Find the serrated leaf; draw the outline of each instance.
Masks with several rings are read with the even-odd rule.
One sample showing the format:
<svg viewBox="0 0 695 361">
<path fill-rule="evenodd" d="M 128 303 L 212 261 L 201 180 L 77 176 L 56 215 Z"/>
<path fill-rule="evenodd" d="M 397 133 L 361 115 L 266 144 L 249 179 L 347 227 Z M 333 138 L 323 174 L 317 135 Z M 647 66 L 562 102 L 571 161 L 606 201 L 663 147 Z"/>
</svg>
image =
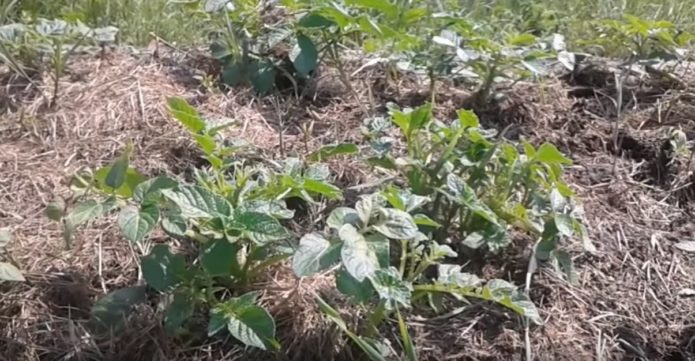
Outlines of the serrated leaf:
<svg viewBox="0 0 695 361">
<path fill-rule="evenodd" d="M 175 292 L 171 303 L 167 306 L 164 318 L 164 323 L 165 329 L 169 334 L 173 334 L 178 329 L 192 316 L 195 310 L 195 299 L 187 293 L 182 291 L 183 292 Z"/>
<path fill-rule="evenodd" d="M 169 111 L 174 118 L 192 133 L 199 133 L 206 129 L 206 123 L 199 115 L 196 109 L 191 106 L 182 98 L 176 97 L 168 98 L 167 104 L 168 104 Z"/>
<path fill-rule="evenodd" d="M 293 64 L 296 71 L 301 75 L 305 77 L 309 75 L 312 71 L 316 69 L 318 62 L 318 52 L 314 43 L 310 38 L 302 34 L 297 34 L 297 45 L 300 50 L 299 52 L 293 60 Z"/>
<path fill-rule="evenodd" d="M 350 224 L 356 227 L 360 226 L 360 218 L 356 210 L 346 207 L 338 207 L 332 211 L 326 221 L 326 225 L 332 229 L 339 230 L 342 226 L 346 224 Z"/>
<path fill-rule="evenodd" d="M 289 237 L 288 231 L 276 219 L 269 215 L 256 212 L 235 212 L 233 219 L 233 227 L 240 230 L 247 232 L 250 238 L 256 242 L 262 244 L 266 244 L 273 241 L 283 240 Z"/>
<path fill-rule="evenodd" d="M 386 306 L 387 310 L 393 310 L 399 306 L 410 307 L 410 299 L 412 292 L 412 285 L 409 283 L 402 280 L 399 271 L 394 266 L 386 269 L 379 269 L 369 278 L 373 286 L 382 301 L 386 301 Z"/>
<path fill-rule="evenodd" d="M 239 250 L 239 245 L 231 243 L 225 239 L 221 239 L 212 242 L 204 248 L 200 257 L 200 264 L 208 275 L 213 276 L 227 276 L 239 273 L 241 268 L 237 259 L 237 254 Z"/>
<path fill-rule="evenodd" d="M 310 154 L 307 158 L 311 161 L 323 161 L 331 157 L 339 155 L 347 155 L 356 154 L 360 151 L 356 144 L 350 143 L 343 143 L 341 144 L 324 146 L 318 150 Z"/>
<path fill-rule="evenodd" d="M 90 315 L 89 326 L 98 333 L 105 333 L 110 331 L 121 331 L 124 325 L 125 320 L 135 304 L 146 302 L 146 294 L 144 286 L 119 289 L 111 292 L 97 301 L 91 308 Z"/>
<path fill-rule="evenodd" d="M 391 239 L 405 240 L 414 238 L 418 234 L 418 229 L 411 215 L 403 211 L 391 208 L 385 208 L 380 210 L 380 218 L 378 223 L 373 226 L 375 230 Z"/>
<path fill-rule="evenodd" d="M 186 271 L 185 260 L 183 255 L 171 253 L 166 245 L 155 245 L 149 255 L 141 257 L 141 265 L 143 277 L 149 286 L 161 292 L 165 292 L 179 284 Z"/>
<path fill-rule="evenodd" d="M 292 268 L 296 275 L 300 277 L 305 277 L 313 274 L 317 272 L 321 269 L 321 260 L 329 250 L 331 245 L 330 242 L 317 233 L 311 233 L 303 236 L 300 240 L 298 249 L 295 252 L 292 259 Z"/>
<path fill-rule="evenodd" d="M 348 272 L 357 280 L 361 282 L 367 277 L 373 275 L 375 271 L 379 268 L 379 262 L 375 251 L 371 248 L 363 235 L 359 233 L 355 227 L 349 224 L 344 224 L 339 231 L 339 237 L 344 243 L 341 252 L 341 257 L 343 264 Z"/>
<path fill-rule="evenodd" d="M 161 191 L 163 195 L 172 201 L 180 208 L 182 217 L 187 218 L 213 218 L 220 215 L 227 216 L 231 215 L 231 206 L 227 200 L 216 194 L 204 188 L 197 186 L 183 186 L 176 190 L 170 189 L 164 189 Z"/>
<path fill-rule="evenodd" d="M 124 235 L 130 242 L 137 243 L 141 242 L 155 227 L 159 219 L 159 211 L 157 207 L 153 206 L 146 206 L 140 209 L 134 206 L 128 206 L 122 209 L 118 217 L 118 223 L 121 230 Z"/>
<path fill-rule="evenodd" d="M 226 326 L 231 335 L 246 345 L 255 347 L 265 350 L 276 347 L 277 343 L 274 338 L 275 336 L 275 322 L 265 309 L 255 304 L 257 296 L 254 292 L 246 294 L 229 300 L 216 306 L 211 312 L 219 314 L 223 317 L 226 322 Z"/>
<path fill-rule="evenodd" d="M 9 263 L 4 262 L 0 262 L 0 281 L 14 281 L 19 282 L 26 281 L 22 274 L 20 270 L 13 265 Z"/>
<path fill-rule="evenodd" d="M 361 282 L 352 277 L 345 269 L 341 269 L 335 274 L 336 288 L 343 294 L 349 296 L 352 302 L 359 304 L 366 303 L 371 298 L 374 293 L 374 289 L 369 279 L 365 279 Z"/>
</svg>

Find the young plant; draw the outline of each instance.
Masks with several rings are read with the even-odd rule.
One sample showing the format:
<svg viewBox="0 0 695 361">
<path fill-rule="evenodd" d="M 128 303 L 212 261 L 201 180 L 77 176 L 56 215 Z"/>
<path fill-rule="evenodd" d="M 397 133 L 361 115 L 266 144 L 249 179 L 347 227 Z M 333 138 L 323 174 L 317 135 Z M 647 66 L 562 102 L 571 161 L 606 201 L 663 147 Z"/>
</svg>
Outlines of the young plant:
<svg viewBox="0 0 695 361">
<path fill-rule="evenodd" d="M 410 308 L 414 302 L 429 299 L 438 311 L 441 307 L 442 296 L 447 295 L 458 299 L 475 298 L 498 303 L 537 323 L 541 321 L 532 302 L 512 285 L 502 280 L 492 280 L 485 282 L 472 275 L 461 272 L 461 266 L 446 263 L 446 259 L 455 259 L 458 254 L 447 245 L 438 243 L 426 234 L 441 226 L 424 213 L 424 207 L 431 199 L 391 187 L 380 193 L 365 195 L 356 204 L 354 208 L 344 207 L 336 208 L 326 220 L 327 231 L 321 233 L 311 233 L 303 236 L 293 258 L 293 269 L 298 276 L 304 277 L 337 265 L 336 288 L 355 302 L 364 306 L 368 313 L 365 324 L 360 326 L 361 331 L 356 334 L 343 330 L 368 354 L 374 354 L 371 346 L 377 341 L 373 338 L 379 334 L 378 327 L 392 314 L 400 316 L 399 309 Z M 319 301 L 325 311 L 342 329 L 345 324 L 337 320 L 325 303 Z M 438 270 L 438 275 L 435 279 L 425 271 Z M 413 350 L 405 344 L 406 354 L 412 354 Z M 407 332 L 402 332 L 402 337 L 406 338 Z"/>
<path fill-rule="evenodd" d="M 562 263 L 562 269 L 572 280 L 574 276 L 567 255 L 559 246 L 564 238 L 582 237 L 587 249 L 593 250 L 582 221 L 582 209 L 572 200 L 573 192 L 562 179 L 563 167 L 572 163 L 552 145 L 546 143 L 537 148 L 526 142 L 519 147 L 505 140 L 502 134 L 480 128 L 479 121 L 473 112 L 462 110 L 458 112 L 458 118 L 447 124 L 433 118 L 430 105 L 426 105 L 412 110 L 391 109 L 391 117 L 405 143 L 404 153 L 399 153 L 383 146 L 391 142 L 384 134 L 384 124 L 370 134 L 376 156 L 367 160 L 370 164 L 390 170 L 405 179 L 413 194 L 432 198 L 433 202 L 423 212 L 442 226 L 436 233 L 437 239 L 455 234 L 454 248 L 466 250 L 485 249 L 496 253 L 511 243 L 511 230 L 521 231 L 538 238 L 536 257 L 540 260 L 549 260 Z"/>
<path fill-rule="evenodd" d="M 66 214 L 59 205 L 52 207 L 51 218 L 63 221 L 69 239 L 77 226 L 116 210 L 119 228 L 125 237 L 145 254 L 141 259 L 142 276 L 149 287 L 163 294 L 165 306 L 164 325 L 169 332 L 176 333 L 197 310 L 209 310 L 208 334 L 212 335 L 225 328 L 242 343 L 266 350 L 279 348 L 274 336 L 275 325 L 271 316 L 258 304 L 259 292 L 247 292 L 249 283 L 273 265 L 289 257 L 293 249 L 286 243 L 292 235 L 279 221 L 293 218 L 294 212 L 287 208 L 285 200 L 292 197 L 312 198 L 322 196 L 340 198 L 341 192 L 327 181 L 327 170 L 318 166 L 304 170 L 296 161 L 289 161 L 294 167 L 281 174 L 261 165 L 245 166 L 238 155 L 239 147 L 218 142 L 218 132 L 231 124 L 211 126 L 194 109 L 179 97 L 168 101 L 170 112 L 192 135 L 211 168 L 195 171 L 196 184 L 188 184 L 163 176 L 147 179 L 129 165 L 131 146 L 110 166 L 99 169 L 90 177 L 80 176 L 78 194 L 82 197 L 95 196 L 79 203 Z M 92 324 L 98 331 L 118 327 L 128 309 L 124 304 L 145 301 L 144 291 L 140 286 L 115 291 L 99 302 L 92 311 Z M 148 249 L 147 237 L 158 228 L 173 239 L 191 243 L 199 251 L 192 261 L 183 254 L 173 252 L 168 245 L 160 244 Z"/>
</svg>

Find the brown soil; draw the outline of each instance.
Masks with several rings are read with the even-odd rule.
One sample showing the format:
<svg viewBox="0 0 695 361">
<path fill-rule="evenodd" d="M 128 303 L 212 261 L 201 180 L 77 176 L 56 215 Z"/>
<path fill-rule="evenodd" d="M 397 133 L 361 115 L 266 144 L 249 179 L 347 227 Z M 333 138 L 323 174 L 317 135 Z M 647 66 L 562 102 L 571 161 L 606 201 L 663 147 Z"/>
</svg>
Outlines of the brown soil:
<svg viewBox="0 0 695 361">
<path fill-rule="evenodd" d="M 237 119 L 240 125 L 229 132 L 228 137 L 246 140 L 268 157 L 302 154 L 337 140 L 360 140 L 361 109 L 327 71 L 300 102 L 259 100 L 247 91 L 206 89 L 195 80 L 196 64 L 187 58 L 161 52 L 156 55 L 116 53 L 105 59 L 85 57 L 74 60 L 70 67 L 72 75 L 62 80 L 62 94 L 56 108 L 47 107 L 51 87 L 47 85 L 1 96 L 5 112 L 0 119 L 0 227 L 9 227 L 15 238 L 8 251 L 26 273 L 27 283 L 0 285 L 0 360 L 359 360 L 365 357 L 347 346 L 339 332 L 320 315 L 313 301 L 316 294 L 341 303 L 329 274 L 298 281 L 287 267 L 280 266 L 259 282 L 267 306 L 276 319 L 283 352 L 280 356 L 245 351 L 226 338 L 202 339 L 189 335 L 173 339 L 165 336 L 155 302 L 137 309 L 125 332 L 107 338 L 90 335 L 85 324 L 91 304 L 106 292 L 138 283 L 136 254 L 107 219 L 80 230 L 71 248 L 66 250 L 58 226 L 43 215 L 44 206 L 57 196 L 70 200 L 67 181 L 77 170 L 109 163 L 130 138 L 136 143 L 135 166 L 149 176 L 163 173 L 186 176 L 201 161 L 184 132 L 169 119 L 164 106 L 167 96 L 183 96 L 207 115 Z M 435 317 L 415 310 L 407 319 L 423 360 L 524 360 L 528 351 L 538 360 L 689 360 L 695 358 L 695 301 L 684 292 L 695 287 L 693 256 L 673 247 L 676 242 L 694 238 L 695 180 L 689 154 L 677 154 L 670 143 L 674 129 L 679 129 L 690 139 L 695 138 L 695 97 L 686 89 L 667 88 L 647 82 L 622 89 L 624 102 L 619 116 L 612 99 L 617 99 L 613 74 L 600 67 L 592 67 L 568 77 L 539 84 L 517 84 L 504 101 L 491 108 L 476 110 L 486 126 L 501 129 L 511 125 L 506 137 L 529 139 L 532 143 L 553 142 L 574 160 L 566 176 L 583 203 L 589 232 L 598 252 L 594 254 L 582 253 L 578 245 L 575 261 L 581 276 L 579 286 L 572 286 L 543 270 L 534 278 L 531 293 L 546 324 L 530 328 L 526 342 L 524 326 L 518 318 L 490 305 L 476 304 L 451 317 Z M 360 97 L 374 99 L 374 110 L 382 112 L 387 101 L 414 106 L 430 98 L 415 80 L 402 79 L 400 84 L 386 83 L 377 69 L 367 69 L 358 75 Z M 484 276 L 514 279 L 520 270 L 525 270 L 529 249 L 523 249 L 483 269 Z M 330 164 L 340 185 L 349 186 L 373 180 L 373 176 L 354 161 L 335 161 Z M 467 92 L 444 85 L 438 97 L 438 115 L 444 119 L 466 104 Z M 348 306 L 344 316 L 355 323 L 361 314 Z M 172 242 L 157 235 L 151 242 Z"/>
</svg>

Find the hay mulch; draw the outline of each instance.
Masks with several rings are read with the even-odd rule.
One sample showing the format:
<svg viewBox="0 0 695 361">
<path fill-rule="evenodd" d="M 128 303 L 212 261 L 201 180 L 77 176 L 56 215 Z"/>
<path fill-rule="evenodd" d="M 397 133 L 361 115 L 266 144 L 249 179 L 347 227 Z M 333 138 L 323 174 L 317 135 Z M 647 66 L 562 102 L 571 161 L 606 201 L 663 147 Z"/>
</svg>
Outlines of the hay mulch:
<svg viewBox="0 0 695 361">
<path fill-rule="evenodd" d="M 108 219 L 80 229 L 70 249 L 66 249 L 59 226 L 42 215 L 46 204 L 58 196 L 69 200 L 68 179 L 77 171 L 110 163 L 129 139 L 135 143 L 134 165 L 146 175 L 168 174 L 184 176 L 202 162 L 185 134 L 166 114 L 166 98 L 181 95 L 211 118 L 230 118 L 239 121 L 227 137 L 246 140 L 268 158 L 301 154 L 337 140 L 359 139 L 360 108 L 341 90 L 321 91 L 336 82 L 327 79 L 317 82 L 313 98 L 294 103 L 259 100 L 246 91 L 223 92 L 202 87 L 195 79 L 197 65 L 181 55 L 115 52 L 104 59 L 84 55 L 72 61 L 56 107 L 49 109 L 50 85 L 12 96 L 8 110 L 0 119 L 0 227 L 8 227 L 15 238 L 8 251 L 26 273 L 27 283 L 0 285 L 0 359 L 5 360 L 321 360 L 355 360 L 363 357 L 345 346 L 340 334 L 317 312 L 312 299 L 318 293 L 331 297 L 333 281 L 328 274 L 298 281 L 286 266 L 277 267 L 259 282 L 267 306 L 277 319 L 279 336 L 286 351 L 279 356 L 247 352 L 225 339 L 173 339 L 165 336 L 155 304 L 139 307 L 124 332 L 105 339 L 92 336 L 84 326 L 92 303 L 108 291 L 138 283 L 137 257 Z M 429 318 L 413 313 L 407 318 L 424 360 L 523 360 L 529 350 L 537 360 L 687 360 L 695 358 L 695 266 L 693 256 L 673 245 L 695 238 L 692 163 L 669 150 L 672 129 L 679 128 L 692 140 L 695 130 L 691 116 L 695 101 L 681 92 L 669 92 L 658 101 L 631 104 L 620 117 L 604 108 L 611 89 L 578 97 L 569 82 L 556 80 L 541 84 L 518 84 L 508 99 L 494 109 L 477 109 L 485 125 L 501 128 L 513 124 L 510 137 L 524 137 L 535 143 L 553 141 L 576 162 L 568 171 L 568 179 L 584 203 L 589 232 L 598 251 L 594 254 L 575 253 L 581 283 L 574 287 L 544 271 L 533 279 L 532 295 L 546 324 L 530 329 L 527 342 L 522 324 L 514 316 L 488 305 L 475 305 L 452 317 Z M 362 95 L 376 91 L 375 101 L 393 101 L 406 105 L 429 97 L 410 83 L 411 91 L 383 89 L 383 78 L 363 74 L 359 89 Z M 341 185 L 353 185 L 370 179 L 370 173 L 351 162 L 331 162 Z M 485 276 L 513 279 L 526 270 L 523 252 L 514 263 L 485 269 Z M 454 88 L 441 91 L 442 116 L 465 104 L 465 94 Z M 168 242 L 164 237 L 155 236 L 152 242 Z M 360 314 L 345 315 L 356 320 Z"/>
</svg>

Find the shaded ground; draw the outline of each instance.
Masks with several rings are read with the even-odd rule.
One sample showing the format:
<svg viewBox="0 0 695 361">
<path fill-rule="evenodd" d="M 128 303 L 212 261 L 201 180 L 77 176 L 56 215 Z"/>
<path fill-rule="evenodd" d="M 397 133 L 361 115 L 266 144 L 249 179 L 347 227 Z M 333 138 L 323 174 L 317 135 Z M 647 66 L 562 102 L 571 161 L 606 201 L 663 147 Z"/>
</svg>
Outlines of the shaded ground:
<svg viewBox="0 0 695 361">
<path fill-rule="evenodd" d="M 193 337 L 166 338 L 154 306 L 140 308 L 124 333 L 105 339 L 92 337 L 83 326 L 92 302 L 107 291 L 137 283 L 138 272 L 135 253 L 107 220 L 80 231 L 71 249 L 66 251 L 58 226 L 43 216 L 43 207 L 57 195 L 68 197 L 67 179 L 78 169 L 108 164 L 130 138 L 135 142 L 135 165 L 147 175 L 163 173 L 184 175 L 200 162 L 187 137 L 168 117 L 164 107 L 167 96 L 182 95 L 206 114 L 240 121 L 227 136 L 248 141 L 269 157 L 308 152 L 323 143 L 359 138 L 360 110 L 329 73 L 321 75 L 309 100 L 276 104 L 237 90 L 227 94 L 199 86 L 195 78 L 197 61 L 182 57 L 117 53 L 104 60 L 89 57 L 77 58 L 63 82 L 61 99 L 54 110 L 46 107 L 50 86 L 34 91 L 3 93 L 11 110 L 0 118 L 0 226 L 9 227 L 15 238 L 9 252 L 27 274 L 27 284 L 0 284 L 0 360 L 268 360 L 276 356 L 246 352 L 225 339 L 198 340 Z M 695 98 L 687 89 L 673 90 L 657 88 L 653 82 L 622 90 L 625 101 L 618 116 L 613 99 L 618 98 L 610 76 L 588 70 L 569 79 L 549 81 L 541 85 L 519 84 L 498 108 L 477 110 L 485 125 L 500 128 L 513 124 L 508 136 L 554 142 L 576 162 L 568 171 L 568 179 L 583 201 L 590 235 L 599 251 L 594 255 L 575 253 L 581 284 L 575 288 L 543 271 L 534 280 L 531 293 L 546 323 L 529 331 L 530 347 L 537 360 L 688 360 L 695 357 L 695 298 L 686 297 L 688 289 L 695 289 L 693 256 L 672 247 L 675 243 L 695 236 L 693 170 L 689 154 L 673 154 L 673 129 L 681 129 L 690 140 L 695 136 Z M 407 318 L 424 360 L 523 360 L 526 350 L 523 326 L 518 319 L 493 307 L 474 305 L 457 316 L 433 318 L 416 312 Z M 359 360 L 362 356 L 336 341 L 341 335 L 320 317 L 312 301 L 316 292 L 331 297 L 332 281 L 327 274 L 298 281 L 287 268 L 279 267 L 261 280 L 265 302 L 278 321 L 278 329 L 285 353 L 279 360 Z M 359 82 L 363 98 L 367 98 L 367 84 L 375 93 L 374 109 L 380 110 L 387 100 L 414 106 L 430 97 L 411 82 L 386 84 L 376 68 L 360 76 L 374 83 Z M 512 279 L 525 270 L 529 249 L 523 249 L 483 268 L 484 276 Z M 373 180 L 373 175 L 349 161 L 331 163 L 339 184 L 352 185 Z M 466 102 L 466 92 L 444 88 L 438 98 L 440 116 L 446 117 Z M 658 90 L 656 94 L 639 92 L 642 86 Z M 155 236 L 152 242 L 170 241 Z"/>
</svg>

